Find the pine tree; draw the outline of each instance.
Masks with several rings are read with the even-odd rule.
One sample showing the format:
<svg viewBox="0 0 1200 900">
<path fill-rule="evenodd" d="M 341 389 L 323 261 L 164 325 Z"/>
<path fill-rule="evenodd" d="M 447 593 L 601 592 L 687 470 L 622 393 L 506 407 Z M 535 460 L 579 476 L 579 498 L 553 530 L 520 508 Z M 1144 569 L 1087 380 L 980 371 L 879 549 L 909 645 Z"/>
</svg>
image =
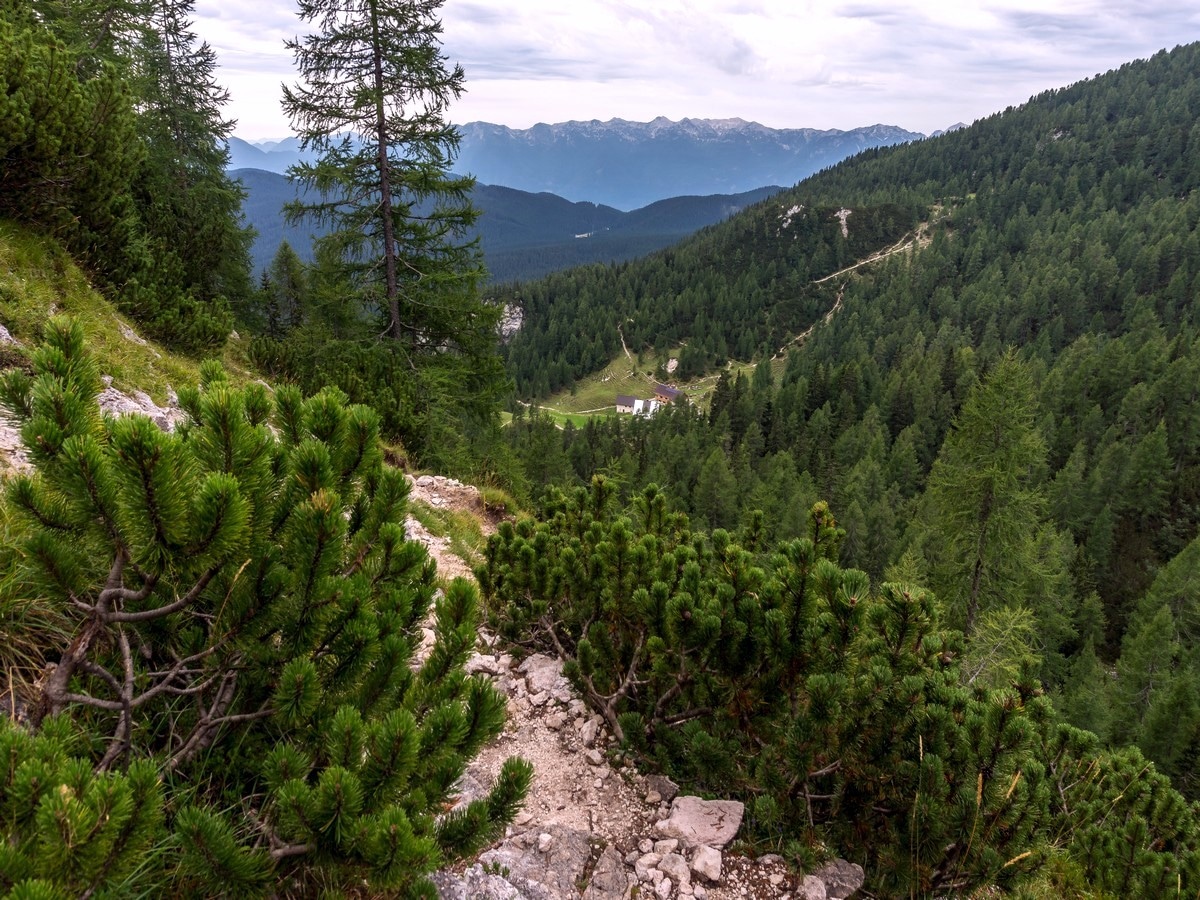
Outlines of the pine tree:
<svg viewBox="0 0 1200 900">
<path fill-rule="evenodd" d="M 58 234 L 76 255 L 109 280 L 130 260 L 132 235 L 137 228 L 130 187 L 145 154 L 138 140 L 133 102 L 126 85 L 110 67 L 101 67 L 94 76 L 81 83 L 75 69 L 76 59 L 26 5 L 13 3 L 0 6 L 0 74 L 5 86 L 0 104 L 0 214 Z"/>
<path fill-rule="evenodd" d="M 983 886 L 1016 889 L 1056 852 L 1101 891 L 1159 896 L 1200 886 L 1200 833 L 1194 809 L 1136 751 L 1106 754 L 1091 735 L 1060 725 L 1014 644 L 1028 628 L 1027 616 L 995 617 L 996 653 L 983 646 L 964 670 L 962 637 L 939 624 L 939 608 L 930 592 L 904 584 L 871 585 L 864 573 L 837 566 L 844 535 L 824 502 L 813 505 L 804 536 L 756 555 L 722 532 L 694 533 L 657 487 L 645 490 L 624 513 L 616 507 L 614 485 L 601 477 L 569 495 L 549 491 L 545 520 L 502 524 L 478 573 L 492 619 L 509 637 L 563 654 L 568 672 L 627 749 L 668 770 L 691 789 L 740 798 L 747 803 L 745 840 L 801 857 L 818 841 L 865 865 L 872 892 L 882 896 L 964 896 Z"/>
<path fill-rule="evenodd" d="M 720 529 L 707 536 L 689 531 L 683 518 L 668 514 L 666 497 L 653 487 L 636 499 L 627 518 L 614 509 L 612 484 L 597 476 L 591 488 L 549 500 L 549 522 L 502 525 L 478 574 L 493 619 L 507 635 L 561 652 L 586 698 L 624 742 L 700 790 L 745 798 L 750 808 L 750 839 L 798 848 L 818 835 L 868 865 L 881 889 L 888 894 L 965 892 L 975 885 L 1012 881 L 1037 864 L 1033 846 L 1048 801 L 1033 748 L 1044 706 L 1026 680 L 1018 693 L 963 688 L 954 658 L 955 644 L 938 629 L 936 607 L 929 593 L 890 584 L 872 592 L 865 573 L 839 568 L 835 561 L 843 535 L 824 502 L 813 505 L 805 535 L 757 558 Z"/>
<path fill-rule="evenodd" d="M 138 885 L 164 894 L 169 888 L 161 873 L 161 847 L 165 838 L 162 783 L 156 766 L 145 760 L 134 761 L 123 772 L 95 772 L 88 763 L 80 732 L 66 718 L 51 720 L 36 736 L 0 716 L 0 890 L 7 896 L 83 896 L 107 889 L 111 896 L 133 893 Z"/>
<path fill-rule="evenodd" d="M 189 20 L 195 0 L 31 0 L 33 26 L 65 44 L 61 65 L 85 95 L 94 95 L 92 120 L 71 126 L 76 133 L 58 149 L 67 178 L 57 180 L 62 196 L 48 209 L 56 215 L 72 212 L 78 219 L 67 232 L 72 249 L 95 269 L 122 308 L 154 335 L 190 352 L 222 344 L 230 329 L 229 305 L 243 302 L 251 292 L 249 269 L 250 231 L 241 222 L 242 189 L 226 175 L 227 141 L 234 125 L 221 112 L 229 94 L 217 84 L 215 51 L 196 37 Z M 129 134 L 100 133 L 95 149 L 81 157 L 85 177 L 73 174 L 71 144 L 91 139 L 127 106 L 110 94 L 116 83 L 134 109 Z M 73 85 L 36 84 L 44 102 L 63 107 Z M 99 220 L 84 201 L 94 195 L 104 200 Z M 47 217 L 40 204 L 26 210 L 24 217 Z M 60 113 L 45 118 L 48 125 L 60 120 Z M 52 219 L 42 224 L 61 226 Z"/>
<path fill-rule="evenodd" d="M 181 850 L 144 877 L 171 878 L 175 894 L 257 894 L 285 881 L 301 892 L 326 888 L 428 891 L 425 873 L 493 836 L 515 813 L 529 782 L 528 765 L 510 759 L 489 796 L 443 816 L 467 761 L 503 726 L 504 700 L 487 682 L 462 671 L 476 637 L 477 593 L 460 579 L 434 604 L 435 569 L 419 545 L 404 540 L 405 476 L 382 465 L 376 414 L 329 390 L 304 401 L 297 390 L 233 389 L 218 367 L 206 363 L 204 385 L 180 394 L 191 419 L 177 434 L 164 434 L 146 417 L 103 418 L 95 402 L 100 380 L 77 325 L 52 319 L 46 345 L 33 353 L 34 375 L 13 369 L 3 380 L 4 407 L 18 421 L 36 473 L 11 480 L 8 500 L 24 524 L 9 579 L 55 608 L 68 622 L 55 665 L 38 683 L 26 685 L 29 727 L 42 739 L 80 728 L 87 736 L 67 767 L 97 774 L 97 790 L 127 790 L 104 774 L 124 770 L 161 779 L 169 829 Z M 62 867 L 36 867 L 42 878 L 95 871 L 86 858 L 99 844 L 66 841 Z M 89 803 L 53 810 L 72 831 L 86 830 L 96 807 Z M 415 659 L 423 618 L 433 605 L 435 643 L 425 661 Z M 16 847 L 28 847 L 33 821 L 14 822 Z"/>
</svg>

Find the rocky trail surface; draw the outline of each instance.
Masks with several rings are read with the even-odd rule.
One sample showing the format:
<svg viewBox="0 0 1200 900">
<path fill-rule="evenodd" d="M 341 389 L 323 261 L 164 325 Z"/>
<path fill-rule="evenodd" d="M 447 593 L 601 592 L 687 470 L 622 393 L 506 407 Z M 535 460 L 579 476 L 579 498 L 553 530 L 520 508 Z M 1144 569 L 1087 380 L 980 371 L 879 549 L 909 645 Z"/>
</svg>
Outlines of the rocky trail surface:
<svg viewBox="0 0 1200 900">
<path fill-rule="evenodd" d="M 485 629 L 467 670 L 489 676 L 508 699 L 508 718 L 504 732 L 475 759 L 461 783 L 460 803 L 485 794 L 506 758 L 519 755 L 533 764 L 535 777 L 525 806 L 503 839 L 471 863 L 438 873 L 435 879 L 443 900 L 622 900 L 626 898 L 696 898 L 700 900 L 818 900 L 849 897 L 864 883 L 861 867 L 837 860 L 810 874 L 792 872 L 781 857 L 769 855 L 753 859 L 727 852 L 743 820 L 742 803 L 686 796 L 666 777 L 642 774 L 623 760 L 600 717 L 591 713 L 562 672 L 561 661 L 538 653 L 520 660 Z M 426 475 L 412 479 L 410 500 L 441 508 L 483 510 L 476 490 L 451 479 Z M 450 551 L 447 540 L 434 537 L 410 517 L 409 536 L 424 543 L 444 576 L 469 575 L 470 567 Z"/>
</svg>

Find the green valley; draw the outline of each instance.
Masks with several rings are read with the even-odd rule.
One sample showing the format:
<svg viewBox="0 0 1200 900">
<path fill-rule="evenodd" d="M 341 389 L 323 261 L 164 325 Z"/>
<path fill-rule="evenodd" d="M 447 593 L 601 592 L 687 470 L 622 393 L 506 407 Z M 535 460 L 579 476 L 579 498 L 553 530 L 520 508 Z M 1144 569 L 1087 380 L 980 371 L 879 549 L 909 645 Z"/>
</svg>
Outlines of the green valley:
<svg viewBox="0 0 1200 900">
<path fill-rule="evenodd" d="M 0 1 L 0 254 L 0 405 L 19 464 L 4 475 L 0 526 L 0 894 L 17 898 L 160 896 L 439 896 L 434 871 L 467 863 L 521 821 L 528 851 L 554 866 L 557 837 L 518 815 L 537 774 L 503 742 L 506 712 L 516 709 L 575 754 L 597 792 L 622 778 L 665 815 L 639 772 L 667 775 L 687 792 L 745 804 L 732 858 L 770 857 L 796 881 L 833 856 L 862 865 L 869 897 L 1163 897 L 1200 895 L 1200 43 L 1161 52 L 931 139 L 862 152 L 651 255 L 497 287 L 484 270 L 472 180 L 452 173 L 460 136 L 445 116 L 466 75 L 441 53 L 439 6 L 306 0 L 285 106 L 312 159 L 293 173 L 310 189 L 289 215 L 322 228 L 309 254 L 283 245 L 254 284 L 240 187 L 226 176 L 228 123 L 213 50 L 191 31 L 192 0 Z M 692 872 L 641 874 L 655 841 L 608 847 L 581 801 L 585 874 L 569 889 L 596 899 L 603 878 L 668 899 Z M 97 401 L 107 386 L 172 404 L 176 422 L 105 412 Z M 472 504 L 442 501 L 408 517 L 410 487 L 444 472 Z M 506 695 L 498 684 L 535 652 L 546 656 L 549 689 Z M 415 531 L 472 560 L 474 580 L 441 578 Z M 618 414 L 616 401 L 662 397 L 653 415 Z M 483 753 L 494 763 L 487 787 L 463 776 Z M 494 857 L 479 878 L 511 875 Z"/>
</svg>

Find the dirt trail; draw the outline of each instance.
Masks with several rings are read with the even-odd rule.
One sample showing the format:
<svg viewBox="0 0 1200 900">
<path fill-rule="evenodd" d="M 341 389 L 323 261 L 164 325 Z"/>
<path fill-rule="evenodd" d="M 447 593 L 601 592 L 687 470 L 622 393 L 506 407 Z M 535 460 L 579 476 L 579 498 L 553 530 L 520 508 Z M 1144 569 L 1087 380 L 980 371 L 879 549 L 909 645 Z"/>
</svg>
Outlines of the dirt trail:
<svg viewBox="0 0 1200 900">
<path fill-rule="evenodd" d="M 946 216 L 941 215 L 919 225 L 913 232 L 909 232 L 894 244 L 829 275 L 813 280 L 812 284 L 821 284 L 840 277 L 861 267 L 881 260 L 895 254 L 905 252 L 915 247 L 923 247 L 928 245 L 932 239 L 929 234 L 930 228 Z M 838 292 L 834 305 L 818 322 L 814 322 L 808 329 L 789 340 L 771 358 L 778 359 L 791 347 L 804 341 L 809 337 L 817 324 L 828 324 L 841 307 L 844 293 L 844 286 Z"/>
<path fill-rule="evenodd" d="M 481 629 L 479 651 L 468 665 L 468 670 L 488 674 L 508 698 L 508 720 L 502 736 L 481 751 L 467 773 L 467 793 L 482 789 L 493 780 L 507 756 L 519 755 L 533 764 L 535 773 L 530 794 L 504 845 L 560 833 L 555 829 L 566 828 L 588 835 L 594 844 L 615 848 L 620 858 L 643 855 L 647 842 L 657 838 L 652 825 L 667 815 L 668 806 L 643 776 L 633 768 L 612 764 L 608 732 L 561 675 L 561 668 L 549 668 L 557 677 L 547 680 L 545 665 L 528 677 L 544 680 L 549 691 L 536 694 L 506 648 L 486 629 Z M 777 856 L 757 861 L 726 854 L 720 883 L 688 885 L 686 897 L 678 890 L 669 893 L 673 900 L 700 900 L 740 900 L 790 897 L 799 880 Z M 478 489 L 441 476 L 424 475 L 410 478 L 410 501 L 445 510 L 465 511 L 478 515 L 485 534 L 493 533 L 497 523 L 487 516 Z M 431 534 L 411 515 L 407 521 L 408 537 L 425 545 L 442 575 L 473 578 L 470 566 L 451 550 L 449 540 Z M 587 894 L 587 900 L 618 900 L 631 896 L 632 890 L 602 891 L 597 883 Z M 566 900 L 582 896 L 574 891 L 528 895 Z M 653 884 L 641 885 L 641 895 L 654 895 Z M 633 877 L 632 863 L 625 862 L 626 877 Z"/>
</svg>

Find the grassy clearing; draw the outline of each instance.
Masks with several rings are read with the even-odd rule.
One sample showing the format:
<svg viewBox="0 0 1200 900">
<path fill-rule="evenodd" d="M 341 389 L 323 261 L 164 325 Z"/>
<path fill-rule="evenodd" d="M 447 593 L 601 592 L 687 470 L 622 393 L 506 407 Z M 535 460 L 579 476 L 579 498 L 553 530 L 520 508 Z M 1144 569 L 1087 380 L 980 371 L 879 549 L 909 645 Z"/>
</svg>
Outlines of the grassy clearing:
<svg viewBox="0 0 1200 900">
<path fill-rule="evenodd" d="M 621 394 L 644 398 L 651 398 L 657 379 L 653 376 L 660 362 L 646 357 L 641 365 L 622 355 L 603 370 L 581 380 L 571 389 L 551 396 L 538 408 L 562 424 L 569 420 L 580 426 L 591 416 L 615 414 L 616 395 Z M 718 371 L 689 383 L 672 382 L 674 386 L 683 391 L 691 404 L 706 409 L 721 372 Z M 740 373 L 750 379 L 757 364 L 753 362 L 730 361 L 725 368 L 733 379 Z M 777 383 L 786 365 L 786 359 L 782 357 L 771 361 L 772 371 Z M 677 349 L 670 354 L 677 355 Z"/>
<path fill-rule="evenodd" d="M 113 304 L 94 291 L 71 257 L 51 240 L 10 222 L 0 222 L 0 321 L 25 349 L 36 345 L 41 337 L 42 324 L 53 314 L 71 315 L 83 325 L 89 347 L 103 373 L 113 377 L 113 386 L 123 391 L 142 390 L 160 404 L 166 404 L 168 389 L 198 382 L 200 360 L 176 355 L 138 336 L 131 323 L 117 312 Z M 235 382 L 245 382 L 252 377 L 245 361 L 241 340 L 231 339 L 219 356 Z M 17 363 L 23 355 L 21 348 L 9 348 L 2 363 Z"/>
</svg>

